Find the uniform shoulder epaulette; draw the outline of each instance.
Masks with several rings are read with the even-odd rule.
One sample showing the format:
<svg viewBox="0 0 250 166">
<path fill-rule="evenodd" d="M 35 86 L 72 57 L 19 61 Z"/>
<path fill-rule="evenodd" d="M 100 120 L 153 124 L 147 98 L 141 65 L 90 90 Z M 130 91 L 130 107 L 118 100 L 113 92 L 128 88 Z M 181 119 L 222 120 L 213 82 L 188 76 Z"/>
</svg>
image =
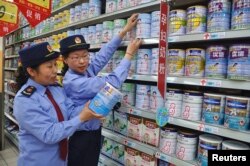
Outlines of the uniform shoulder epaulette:
<svg viewBox="0 0 250 166">
<path fill-rule="evenodd" d="M 36 90 L 37 89 L 33 86 L 28 86 L 28 87 L 24 89 L 21 93 L 24 95 L 28 97 L 32 96 L 32 95 Z"/>
</svg>

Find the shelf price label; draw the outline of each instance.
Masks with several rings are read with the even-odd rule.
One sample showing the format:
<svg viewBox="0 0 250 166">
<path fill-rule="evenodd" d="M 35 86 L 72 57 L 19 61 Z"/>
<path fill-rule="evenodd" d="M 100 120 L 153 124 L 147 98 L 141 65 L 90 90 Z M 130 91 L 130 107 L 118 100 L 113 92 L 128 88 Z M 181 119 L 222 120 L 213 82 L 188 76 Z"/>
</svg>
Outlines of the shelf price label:
<svg viewBox="0 0 250 166">
<path fill-rule="evenodd" d="M 141 111 L 133 109 L 134 108 L 130 108 L 128 111 L 129 114 L 137 115 L 139 116 L 143 113 Z"/>
<path fill-rule="evenodd" d="M 214 134 L 219 133 L 219 128 L 217 127 L 205 125 L 204 130 L 204 132 L 211 133 L 216 133 Z"/>
<path fill-rule="evenodd" d="M 203 86 L 217 87 L 221 87 L 222 85 L 222 81 L 220 80 L 213 80 L 201 79 L 200 81 L 200 85 Z"/>
<path fill-rule="evenodd" d="M 1 0 L 0 1 L 0 36 L 3 36 L 9 33 L 18 28 L 18 7 L 14 4 Z"/>
<path fill-rule="evenodd" d="M 167 72 L 166 65 L 166 57 L 168 46 L 168 41 L 167 36 L 168 36 L 167 32 L 168 15 L 169 11 L 169 7 L 166 1 L 165 0 L 161 0 L 160 9 L 161 14 L 160 19 L 160 29 L 159 48 L 159 56 L 158 75 L 158 80 L 157 84 L 159 91 L 161 95 L 165 102 L 166 88 L 166 70 Z"/>
<path fill-rule="evenodd" d="M 123 141 L 124 145 L 134 148 L 136 144 L 126 139 L 124 139 L 124 143 Z"/>
<path fill-rule="evenodd" d="M 41 22 L 46 19 L 51 15 L 51 4 L 52 6 L 51 0 L 14 0 L 15 3 L 18 7 L 22 13 L 28 21 L 32 27 L 34 27 Z"/>
</svg>

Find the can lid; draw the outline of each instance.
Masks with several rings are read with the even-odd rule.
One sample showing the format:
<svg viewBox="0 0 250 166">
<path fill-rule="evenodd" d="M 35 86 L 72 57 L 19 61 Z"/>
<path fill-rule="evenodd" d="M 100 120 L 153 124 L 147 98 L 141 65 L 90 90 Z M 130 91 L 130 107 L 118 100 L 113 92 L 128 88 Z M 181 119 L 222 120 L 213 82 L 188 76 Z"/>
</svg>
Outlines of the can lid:
<svg viewBox="0 0 250 166">
<path fill-rule="evenodd" d="M 208 93 L 204 93 L 204 98 L 205 96 L 218 97 L 225 97 L 225 95 L 221 94 L 214 94 Z"/>
<path fill-rule="evenodd" d="M 226 96 L 227 101 L 228 99 L 237 100 L 250 100 L 250 98 L 245 97 L 231 96 Z"/>
<path fill-rule="evenodd" d="M 237 141 L 229 140 L 227 141 L 223 141 L 222 144 L 223 146 L 229 149 L 242 150 L 249 150 L 250 148 L 248 145 Z"/>
<path fill-rule="evenodd" d="M 166 132 L 177 132 L 177 129 L 173 127 L 163 127 L 162 130 Z"/>
<path fill-rule="evenodd" d="M 218 144 L 222 142 L 224 140 L 220 137 L 208 134 L 202 134 L 204 135 L 200 135 L 199 138 L 200 140 L 210 143 L 218 143 Z"/>
<path fill-rule="evenodd" d="M 185 131 L 178 131 L 178 135 L 180 136 L 192 138 L 197 138 L 197 135 L 194 133 L 189 132 Z"/>
</svg>

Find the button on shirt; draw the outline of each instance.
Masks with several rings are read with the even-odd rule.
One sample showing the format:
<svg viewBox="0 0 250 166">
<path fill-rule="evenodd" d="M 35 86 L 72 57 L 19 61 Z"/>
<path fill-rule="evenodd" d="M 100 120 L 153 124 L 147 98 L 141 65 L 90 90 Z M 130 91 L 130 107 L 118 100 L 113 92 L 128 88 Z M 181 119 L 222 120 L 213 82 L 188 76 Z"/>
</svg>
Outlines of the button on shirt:
<svg viewBox="0 0 250 166">
<path fill-rule="evenodd" d="M 20 90 L 17 94 L 14 101 L 14 114 L 19 124 L 19 145 L 20 153 L 18 161 L 18 166 L 62 166 L 67 165 L 65 161 L 61 160 L 60 156 L 59 143 L 62 140 L 72 135 L 81 124 L 79 117 L 80 116 L 76 116 L 70 120 L 61 122 L 58 121 L 58 119 L 55 108 L 53 106 L 45 93 L 46 87 L 43 86 L 30 79 L 27 82 Z M 71 99 L 67 98 L 63 88 L 56 86 L 48 86 L 48 88 L 52 94 L 56 102 L 59 106 L 61 110 L 65 120 L 69 119 L 69 118 L 73 112 L 80 112 L 82 107 L 75 107 L 75 106 Z M 30 96 L 24 96 L 21 92 L 29 86 L 34 86 L 37 90 Z"/>
<path fill-rule="evenodd" d="M 76 105 L 83 107 L 87 101 L 92 100 L 105 84 L 107 82 L 117 88 L 120 88 L 122 84 L 126 79 L 128 75 L 129 69 L 131 64 L 130 60 L 124 58 L 116 69 L 111 73 L 108 76 L 102 77 L 96 75 L 101 71 L 111 58 L 119 46 L 122 40 L 119 36 L 115 36 L 110 42 L 103 46 L 85 72 L 81 74 L 77 73 L 70 69 L 67 72 L 64 78 L 63 82 L 63 86 L 65 90 L 67 96 L 71 98 Z M 84 130 L 86 131 L 99 129 L 100 125 L 100 120 L 96 119 L 92 119 L 82 125 L 78 130 Z M 80 112 L 75 111 L 72 115 L 71 119 L 72 118 L 80 114 Z"/>
</svg>

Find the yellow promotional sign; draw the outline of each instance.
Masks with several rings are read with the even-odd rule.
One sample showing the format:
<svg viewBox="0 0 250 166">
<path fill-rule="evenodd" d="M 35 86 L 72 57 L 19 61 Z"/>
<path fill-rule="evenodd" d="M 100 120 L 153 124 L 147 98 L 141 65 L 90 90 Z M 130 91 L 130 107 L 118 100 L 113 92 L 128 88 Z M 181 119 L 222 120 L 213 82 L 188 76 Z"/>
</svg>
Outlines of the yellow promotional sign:
<svg viewBox="0 0 250 166">
<path fill-rule="evenodd" d="M 2 0 L 0 0 L 0 21 L 1 21 L 9 23 L 17 24 L 17 18 L 18 10 L 17 6 L 8 2 L 6 2 Z"/>
<path fill-rule="evenodd" d="M 48 0 L 28 0 L 28 2 L 30 2 L 41 7 L 48 9 L 50 8 L 50 2 L 52 1 Z"/>
</svg>

